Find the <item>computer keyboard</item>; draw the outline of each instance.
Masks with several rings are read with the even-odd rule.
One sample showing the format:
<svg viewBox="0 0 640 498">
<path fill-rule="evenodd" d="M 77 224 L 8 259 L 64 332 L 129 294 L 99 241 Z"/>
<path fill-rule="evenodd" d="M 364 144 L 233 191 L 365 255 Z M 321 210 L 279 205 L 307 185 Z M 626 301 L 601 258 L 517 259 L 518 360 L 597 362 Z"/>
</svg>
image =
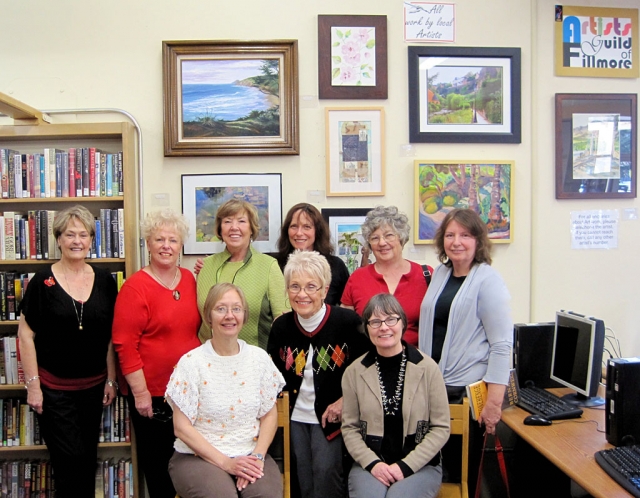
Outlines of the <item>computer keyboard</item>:
<svg viewBox="0 0 640 498">
<path fill-rule="evenodd" d="M 576 418 L 581 417 L 583 410 L 563 400 L 557 396 L 543 389 L 535 387 L 524 387 L 519 390 L 517 406 L 531 413 L 541 415 L 550 420 L 556 420 Z"/>
<path fill-rule="evenodd" d="M 635 497 L 640 498 L 640 445 L 622 446 L 596 452 L 594 456 L 596 461 L 608 475 Z"/>
</svg>

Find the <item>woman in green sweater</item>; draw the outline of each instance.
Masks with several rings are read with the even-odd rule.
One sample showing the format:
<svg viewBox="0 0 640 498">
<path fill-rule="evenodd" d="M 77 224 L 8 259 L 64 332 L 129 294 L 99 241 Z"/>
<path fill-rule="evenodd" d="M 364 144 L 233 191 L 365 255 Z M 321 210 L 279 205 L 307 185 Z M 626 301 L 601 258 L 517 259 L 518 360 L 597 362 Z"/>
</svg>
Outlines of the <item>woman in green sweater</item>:
<svg viewBox="0 0 640 498">
<path fill-rule="evenodd" d="M 215 234 L 225 243 L 225 251 L 205 258 L 197 279 L 197 296 L 199 309 L 202 314 L 207 294 L 212 286 L 221 282 L 233 283 L 243 290 L 249 304 L 250 314 L 238 337 L 250 344 L 266 349 L 269 334 L 273 320 L 281 314 L 289 310 L 285 303 L 285 288 L 283 275 L 275 259 L 259 252 L 251 246 L 251 241 L 255 239 L 259 232 L 259 220 L 256 208 L 246 201 L 233 199 L 226 202 L 218 209 L 215 222 Z M 204 319 L 198 336 L 202 342 L 211 338 L 211 330 Z"/>
</svg>

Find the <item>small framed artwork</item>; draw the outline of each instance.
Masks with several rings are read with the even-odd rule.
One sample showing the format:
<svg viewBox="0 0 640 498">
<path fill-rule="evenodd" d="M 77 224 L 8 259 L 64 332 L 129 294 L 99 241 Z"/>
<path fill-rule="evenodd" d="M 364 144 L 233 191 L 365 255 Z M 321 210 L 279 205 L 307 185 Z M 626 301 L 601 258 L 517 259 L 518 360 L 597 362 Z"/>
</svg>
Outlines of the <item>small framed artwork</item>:
<svg viewBox="0 0 640 498">
<path fill-rule="evenodd" d="M 298 75 L 297 40 L 271 41 L 163 41 L 164 127 L 164 156 L 239 155 L 264 155 L 299 154 Z"/>
<path fill-rule="evenodd" d="M 258 211 L 260 227 L 259 235 L 251 244 L 261 252 L 276 252 L 276 245 L 282 222 L 282 207 L 281 174 L 277 174 L 220 174 L 198 175 L 182 175 L 182 211 L 189 222 L 190 234 L 184 245 L 184 253 L 189 255 L 194 254 L 200 255 L 221 252 L 224 248 L 224 244 L 215 234 L 215 221 L 218 208 L 231 198 L 244 200 L 255 206 Z"/>
<path fill-rule="evenodd" d="M 365 220 L 367 214 L 372 208 L 323 208 L 321 211 L 324 218 L 329 225 L 332 243 L 334 246 L 334 254 L 341 258 L 345 262 L 350 274 L 359 268 L 375 262 L 375 258 L 373 254 L 364 244 L 361 227 Z"/>
<path fill-rule="evenodd" d="M 409 123 L 411 143 L 521 143 L 521 48 L 438 47 L 424 46 L 409 46 L 408 51 L 409 61 Z"/>
<path fill-rule="evenodd" d="M 319 99 L 387 99 L 388 94 L 387 51 L 387 17 L 382 15 L 318 15 L 318 55 Z"/>
<path fill-rule="evenodd" d="M 361 107 L 353 108 L 343 107 L 337 108 L 329 107 L 325 109 L 326 130 L 327 196 L 384 196 L 384 109 L 380 107 Z"/>
<path fill-rule="evenodd" d="M 432 243 L 438 228 L 447 214 L 455 208 L 467 208 L 475 210 L 487 225 L 489 237 L 495 243 L 510 243 L 513 239 L 512 213 L 513 197 L 513 161 L 481 161 L 477 162 L 461 161 L 426 161 L 416 160 L 415 164 L 415 218 L 417 226 L 414 232 L 414 244 Z"/>
<path fill-rule="evenodd" d="M 555 94 L 556 178 L 556 199 L 637 198 L 637 94 Z"/>
<path fill-rule="evenodd" d="M 557 5 L 555 11 L 555 75 L 562 76 L 632 78 L 638 78 L 640 74 L 639 66 L 638 9 L 609 8 Z"/>
</svg>

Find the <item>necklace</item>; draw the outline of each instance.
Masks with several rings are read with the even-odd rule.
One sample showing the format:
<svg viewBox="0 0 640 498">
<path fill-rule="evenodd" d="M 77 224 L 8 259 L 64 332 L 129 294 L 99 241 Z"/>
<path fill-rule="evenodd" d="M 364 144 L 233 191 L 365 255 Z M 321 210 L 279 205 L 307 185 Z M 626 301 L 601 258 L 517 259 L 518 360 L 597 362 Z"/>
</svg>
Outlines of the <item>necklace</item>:
<svg viewBox="0 0 640 498">
<path fill-rule="evenodd" d="M 398 410 L 400 401 L 402 394 L 407 360 L 404 348 L 403 348 L 398 379 L 393 397 L 388 397 L 382 378 L 378 361 L 376 357 L 376 368 L 381 391 L 382 402 L 385 415 L 395 415 L 396 411 Z"/>
<path fill-rule="evenodd" d="M 151 265 L 148 266 L 155 279 L 159 282 L 159 283 L 167 289 L 171 291 L 173 296 L 174 300 L 179 301 L 181 296 L 180 293 L 177 289 L 171 289 L 173 288 L 178 277 L 180 273 L 179 268 L 176 268 L 176 273 L 171 283 L 168 287 L 161 278 L 156 274 Z"/>
<path fill-rule="evenodd" d="M 69 294 L 72 300 L 73 307 L 75 312 L 78 323 L 78 329 L 82 331 L 83 329 L 83 313 L 84 301 L 78 300 L 81 305 L 79 314 L 76 304 L 76 300 L 72 297 L 72 289 L 69 283 L 67 275 L 65 266 L 61 264 L 63 270 L 63 274 L 65 278 L 65 282 L 69 290 Z M 83 274 L 81 291 L 83 296 L 86 288 L 86 272 L 82 271 L 82 276 Z"/>
</svg>

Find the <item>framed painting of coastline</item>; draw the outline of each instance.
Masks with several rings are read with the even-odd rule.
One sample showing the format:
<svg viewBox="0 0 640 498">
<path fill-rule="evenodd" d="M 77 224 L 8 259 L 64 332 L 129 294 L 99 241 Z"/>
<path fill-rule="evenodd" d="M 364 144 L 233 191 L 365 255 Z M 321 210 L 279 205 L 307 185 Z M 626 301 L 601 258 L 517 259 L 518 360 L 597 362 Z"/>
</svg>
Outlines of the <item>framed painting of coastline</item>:
<svg viewBox="0 0 640 498">
<path fill-rule="evenodd" d="M 282 221 L 282 207 L 281 174 L 238 174 L 182 175 L 182 212 L 189 221 L 190 233 L 184 245 L 184 254 L 210 254 L 220 252 L 224 249 L 224 244 L 215 234 L 215 221 L 218 208 L 225 202 L 231 199 L 239 199 L 251 203 L 258 211 L 260 228 L 258 236 L 253 240 L 252 245 L 261 252 L 276 252 L 276 244 Z"/>
<path fill-rule="evenodd" d="M 521 143 L 521 48 L 440 47 L 422 46 L 409 46 L 408 50 L 409 88 L 409 126 L 411 143 Z"/>
<path fill-rule="evenodd" d="M 635 78 L 640 76 L 638 29 L 638 9 L 611 8 L 558 5 L 555 10 L 555 74 L 559 76 Z"/>
<path fill-rule="evenodd" d="M 327 177 L 326 196 L 377 196 L 384 195 L 384 107 L 358 107 L 354 108 L 344 107 L 325 107 Z"/>
<path fill-rule="evenodd" d="M 387 39 L 387 18 L 383 15 L 318 15 L 318 61 L 319 99 L 388 99 Z"/>
<path fill-rule="evenodd" d="M 350 274 L 358 268 L 362 267 L 375 262 L 375 257 L 371 251 L 365 247 L 361 229 L 367 214 L 372 208 L 323 208 L 321 212 L 330 229 L 331 241 L 334 247 L 334 254 L 341 258 L 345 262 Z"/>
<path fill-rule="evenodd" d="M 163 41 L 164 137 L 164 156 L 233 155 L 299 155 L 298 61 L 296 40 L 278 40 L 274 41 Z"/>
<path fill-rule="evenodd" d="M 637 94 L 556 94 L 555 99 L 556 199 L 637 198 Z"/>
<path fill-rule="evenodd" d="M 510 243 L 513 239 L 513 218 L 512 214 L 514 161 L 430 161 L 418 160 L 414 162 L 415 168 L 415 212 L 416 228 L 414 232 L 414 244 L 433 243 L 438 228 L 447 214 L 455 208 L 469 208 L 475 210 L 487 225 L 489 237 L 493 243 Z"/>
</svg>

